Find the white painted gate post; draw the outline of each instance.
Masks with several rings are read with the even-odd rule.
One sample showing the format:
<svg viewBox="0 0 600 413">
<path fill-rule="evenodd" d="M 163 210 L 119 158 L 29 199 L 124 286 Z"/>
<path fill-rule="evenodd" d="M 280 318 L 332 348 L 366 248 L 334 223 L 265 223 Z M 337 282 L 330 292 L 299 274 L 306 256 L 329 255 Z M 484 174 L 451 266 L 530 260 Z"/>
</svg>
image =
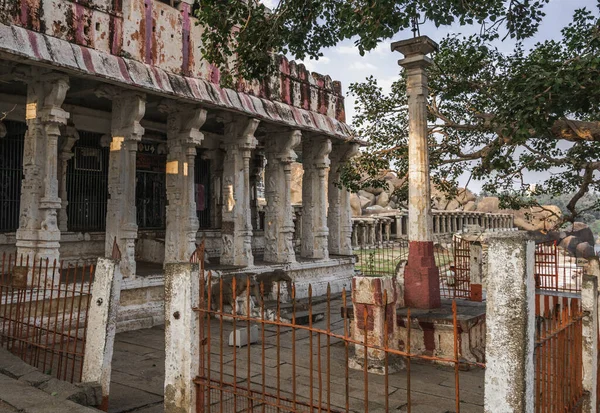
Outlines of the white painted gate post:
<svg viewBox="0 0 600 413">
<path fill-rule="evenodd" d="M 164 394 L 164 413 L 196 413 L 196 387 L 193 381 L 199 372 L 199 348 L 198 313 L 191 308 L 199 306 L 199 276 L 197 264 L 179 263 L 165 264 L 165 371 Z"/>
<path fill-rule="evenodd" d="M 86 342 L 83 364 L 82 382 L 96 382 L 100 384 L 102 389 L 102 400 L 101 409 L 107 412 L 110 385 L 112 360 L 117 317 L 120 301 L 122 277 L 118 263 L 114 260 L 106 258 L 98 258 L 91 291 L 91 299 L 88 311 L 88 320 Z"/>
<path fill-rule="evenodd" d="M 534 406 L 534 344 L 535 322 L 534 241 L 528 239 L 527 234 L 522 232 L 506 232 L 489 239 L 489 273 L 487 281 L 486 334 L 486 360 L 484 406 L 485 413 L 532 413 Z"/>
<path fill-rule="evenodd" d="M 598 276 L 600 276 L 600 271 L 598 263 L 598 258 L 592 258 L 589 262 L 587 270 L 587 274 L 584 274 L 582 282 L 582 309 L 584 316 L 582 322 L 583 337 L 582 344 L 583 386 L 583 390 L 588 392 L 589 396 L 584 399 L 583 409 L 582 413 L 596 413 L 597 409 L 597 383 L 598 353 L 598 307 L 599 303 L 598 296 Z"/>
</svg>

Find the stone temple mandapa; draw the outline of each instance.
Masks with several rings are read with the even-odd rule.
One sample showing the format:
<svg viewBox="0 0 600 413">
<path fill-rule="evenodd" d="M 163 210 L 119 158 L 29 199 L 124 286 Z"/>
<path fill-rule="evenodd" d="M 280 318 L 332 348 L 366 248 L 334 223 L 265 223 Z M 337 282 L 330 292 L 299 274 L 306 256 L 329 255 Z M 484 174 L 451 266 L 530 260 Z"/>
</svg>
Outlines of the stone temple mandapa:
<svg viewBox="0 0 600 413">
<path fill-rule="evenodd" d="M 329 281 L 334 292 L 350 286 L 353 269 L 351 238 L 352 228 L 349 193 L 333 185 L 339 178 L 339 166 L 357 151 L 359 144 L 346 124 L 341 84 L 280 57 L 278 74 L 263 81 L 239 81 L 233 89 L 221 86 L 219 70 L 203 60 L 199 51 L 201 30 L 191 12 L 193 0 L 14 0 L 0 3 L 0 253 L 68 262 L 112 255 L 115 239 L 121 253 L 120 269 L 124 277 L 121 323 L 137 323 L 129 328 L 149 326 L 162 321 L 163 263 L 188 262 L 198 243 L 204 238 L 210 262 L 216 273 L 260 273 L 284 268 L 296 283 L 299 295 L 305 294 L 310 281 L 314 294 L 324 293 Z M 291 164 L 300 158 L 303 166 L 302 208 L 291 203 Z"/>
</svg>

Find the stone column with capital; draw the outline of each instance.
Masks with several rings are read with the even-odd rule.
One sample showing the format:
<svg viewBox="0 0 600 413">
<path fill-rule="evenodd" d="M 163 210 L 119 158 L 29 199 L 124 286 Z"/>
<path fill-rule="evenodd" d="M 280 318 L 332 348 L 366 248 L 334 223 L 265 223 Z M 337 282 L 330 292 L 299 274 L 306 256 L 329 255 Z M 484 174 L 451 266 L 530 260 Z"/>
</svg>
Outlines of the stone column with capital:
<svg viewBox="0 0 600 413">
<path fill-rule="evenodd" d="M 260 192 L 259 189 L 265 169 L 265 155 L 262 153 L 256 153 L 251 163 L 250 183 L 251 191 L 251 220 L 254 229 L 260 229 L 260 211 L 259 196 Z"/>
<path fill-rule="evenodd" d="M 106 91 L 101 95 L 112 99 L 112 114 L 111 131 L 112 139 L 110 145 L 108 180 L 108 193 L 105 248 L 105 256 L 110 258 L 113 254 L 113 245 L 115 238 L 121 254 L 120 269 L 124 278 L 134 277 L 136 272 L 135 251 L 135 241 L 137 237 L 136 198 L 136 169 L 137 147 L 144 134 L 144 128 L 139 124 L 144 115 L 146 102 L 145 95 L 137 92 L 123 92 L 110 89 Z"/>
<path fill-rule="evenodd" d="M 342 169 L 345 162 L 358 153 L 358 144 L 342 142 L 344 143 L 334 144 L 330 157 L 331 164 L 328 179 L 328 207 L 327 224 L 329 231 L 328 243 L 330 253 L 340 255 L 352 255 L 353 251 L 352 246 L 352 212 L 350 204 L 350 198 L 351 194 L 347 189 L 339 187 Z"/>
<path fill-rule="evenodd" d="M 291 196 L 292 185 L 291 180 L 292 164 L 297 158 L 294 148 L 301 143 L 301 133 L 298 129 L 283 135 L 277 134 L 269 135 L 265 141 L 265 153 L 267 160 L 265 172 L 265 194 L 267 202 L 265 210 L 265 250 L 264 259 L 269 262 L 284 263 L 292 263 L 296 261 L 293 245 L 294 226 Z"/>
<path fill-rule="evenodd" d="M 400 51 L 405 57 L 398 63 L 406 70 L 409 117 L 409 174 L 409 216 L 408 229 L 409 249 L 408 262 L 405 268 L 405 302 L 408 307 L 419 308 L 438 308 L 441 304 L 439 278 L 439 270 L 434 261 L 429 161 L 427 115 L 428 83 L 427 68 L 433 61 L 426 55 L 438 49 L 437 44 L 424 35 L 414 38 L 392 43 L 392 51 Z"/>
<path fill-rule="evenodd" d="M 16 233 L 17 254 L 37 262 L 48 259 L 51 265 L 54 260 L 59 261 L 60 231 L 58 227 L 57 214 L 61 207 L 61 200 L 58 193 L 58 178 L 57 174 L 58 142 L 61 126 L 66 124 L 70 114 L 61 108 L 69 87 L 69 79 L 66 75 L 35 70 L 27 85 L 26 121 L 28 128 L 25 138 L 23 160 L 23 176 L 21 191 L 19 227 Z"/>
<path fill-rule="evenodd" d="M 222 221 L 221 227 L 222 239 L 221 264 L 243 266 L 250 267 L 254 265 L 254 261 L 251 246 L 253 231 L 251 219 L 250 198 L 250 159 L 257 143 L 254 133 L 260 122 L 259 120 L 239 117 L 228 122 L 225 127 L 225 140 L 223 146 L 226 151 L 223 168 L 222 194 L 223 198 Z"/>
<path fill-rule="evenodd" d="M 329 259 L 328 242 L 329 231 L 327 225 L 327 204 L 326 173 L 330 164 L 329 155 L 332 149 L 331 141 L 327 138 L 313 137 L 303 139 L 302 144 L 303 166 L 304 172 L 302 186 L 302 199 L 303 209 L 301 255 L 306 258 Z"/>
<path fill-rule="evenodd" d="M 58 225 L 61 232 L 68 232 L 68 219 L 67 208 L 68 204 L 67 181 L 67 174 L 68 162 L 74 157 L 73 149 L 74 145 L 79 138 L 79 135 L 74 126 L 67 126 L 65 132 L 59 140 L 60 151 L 59 152 L 58 176 L 60 177 L 59 184 L 59 195 L 61 199 L 61 208 L 58 217 Z"/>
<path fill-rule="evenodd" d="M 171 102 L 167 102 L 160 107 L 168 114 L 167 121 L 167 140 L 168 150 L 166 170 L 166 188 L 167 196 L 165 246 L 165 263 L 177 263 L 188 262 L 195 249 L 196 238 L 199 226 L 196 209 L 195 186 L 195 163 L 197 147 L 201 145 L 204 135 L 200 130 L 206 119 L 206 110 L 199 107 Z"/>
</svg>

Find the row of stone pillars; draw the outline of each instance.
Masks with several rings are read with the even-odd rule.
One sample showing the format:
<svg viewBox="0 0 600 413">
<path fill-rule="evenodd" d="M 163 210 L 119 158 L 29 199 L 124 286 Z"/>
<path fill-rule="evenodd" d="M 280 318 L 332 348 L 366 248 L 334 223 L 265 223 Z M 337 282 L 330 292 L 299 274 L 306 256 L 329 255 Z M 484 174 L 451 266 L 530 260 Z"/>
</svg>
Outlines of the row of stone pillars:
<svg viewBox="0 0 600 413">
<path fill-rule="evenodd" d="M 294 227 L 291 200 L 291 165 L 297 158 L 295 148 L 302 146 L 304 171 L 303 188 L 302 246 L 301 255 L 306 258 L 327 259 L 330 253 L 352 255 L 350 200 L 348 192 L 337 187 L 342 163 L 357 152 L 357 144 L 333 141 L 318 135 L 303 136 L 300 130 L 276 130 L 269 132 L 267 127 L 267 135 L 264 139 L 267 164 L 266 172 L 265 261 L 277 263 L 291 263 L 295 261 L 293 242 Z M 24 162 L 19 229 L 16 236 L 18 253 L 36 259 L 58 260 L 61 228 L 66 230 L 66 166 L 78 134 L 71 125 L 67 126 L 69 115 L 62 107 L 69 85 L 69 77 L 63 74 L 32 69 L 32 76 L 27 81 L 28 89 L 26 119 L 28 130 L 25 139 Z M 141 124 L 146 108 L 146 94 L 105 86 L 96 91 L 97 95 L 112 101 L 105 253 L 110 258 L 115 238 L 122 254 L 121 270 L 124 277 L 131 277 L 136 273 L 135 246 L 138 230 L 136 215 L 136 161 L 138 145 L 145 133 Z M 168 204 L 166 211 L 165 262 L 186 262 L 194 251 L 198 226 L 194 193 L 195 157 L 205 135 L 200 131 L 207 117 L 207 110 L 199 106 L 164 100 L 158 108 L 167 115 L 167 142 L 166 187 Z M 252 174 L 249 163 L 259 141 L 254 136 L 260 120 L 225 114 L 225 134 L 221 145 L 224 155 L 221 185 L 222 205 L 222 264 L 252 266 L 254 262 L 251 245 L 253 232 L 252 201 Z"/>
</svg>

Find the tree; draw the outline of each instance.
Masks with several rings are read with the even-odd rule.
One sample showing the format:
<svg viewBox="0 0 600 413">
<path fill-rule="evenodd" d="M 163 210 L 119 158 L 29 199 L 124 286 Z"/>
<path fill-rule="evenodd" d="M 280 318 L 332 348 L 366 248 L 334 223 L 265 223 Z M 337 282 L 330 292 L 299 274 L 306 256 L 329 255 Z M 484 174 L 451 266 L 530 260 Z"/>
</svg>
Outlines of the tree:
<svg viewBox="0 0 600 413">
<path fill-rule="evenodd" d="M 600 190 L 600 75 L 600 31 L 598 18 L 589 10 L 577 10 L 570 25 L 562 29 L 562 42 L 545 41 L 526 51 L 520 42 L 511 54 L 500 53 L 491 43 L 501 36 L 509 36 L 519 41 L 534 34 L 543 16 L 543 7 L 547 1 L 504 0 L 282 0 L 271 12 L 257 0 L 200 1 L 196 16 L 207 29 L 203 35 L 203 55 L 233 79 L 239 76 L 257 79 L 272 69 L 273 58 L 265 50 L 292 55 L 297 58 L 319 58 L 323 47 L 332 46 L 345 39 L 354 38 L 360 53 L 373 49 L 381 41 L 412 25 L 415 19 L 426 18 L 437 25 L 460 24 L 478 24 L 482 28 L 479 35 L 467 37 L 450 36 L 442 40 L 430 74 L 429 124 L 432 180 L 449 195 L 456 193 L 458 177 L 468 171 L 473 179 L 482 180 L 484 191 L 500 195 L 501 207 L 512 208 L 537 205 L 538 195 L 573 194 L 566 206 L 565 221 L 573 221 L 587 210 L 600 209 L 600 201 L 582 207 L 578 204 L 585 194 Z M 403 74 L 386 95 L 371 76 L 365 83 L 352 85 L 349 90 L 357 96 L 357 114 L 354 125 L 358 134 L 370 143 L 369 149 L 345 167 L 342 183 L 352 189 L 382 185 L 381 171 L 394 170 L 400 177 L 407 174 L 407 106 L 405 80 Z M 527 181 L 528 172 L 548 172 L 548 177 L 533 187 Z M 408 194 L 405 187 L 395 194 L 401 198 Z"/>
<path fill-rule="evenodd" d="M 483 35 L 487 38 L 494 38 L 500 35 L 498 28 L 506 28 L 506 35 L 518 39 L 526 38 L 535 33 L 543 16 L 543 6 L 550 0 L 439 0 L 279 0 L 273 9 L 269 9 L 259 0 L 197 0 L 195 14 L 202 26 L 208 29 L 203 32 L 201 52 L 208 61 L 218 66 L 225 79 L 231 81 L 239 76 L 249 79 L 260 79 L 274 69 L 272 54 L 290 54 L 299 59 L 322 57 L 322 48 L 333 46 L 343 40 L 353 38 L 360 53 L 374 49 L 382 39 L 390 38 L 400 31 L 412 27 L 413 21 L 424 18 L 438 25 L 462 24 L 481 24 Z"/>
<path fill-rule="evenodd" d="M 452 36 L 443 39 L 430 72 L 429 124 L 430 128 L 430 156 L 433 181 L 450 194 L 457 191 L 458 177 L 470 170 L 472 179 L 484 181 L 483 191 L 500 195 L 501 207 L 517 209 L 526 206 L 539 206 L 540 195 L 555 196 L 570 194 L 563 221 L 573 221 L 587 212 L 600 209 L 600 200 L 597 196 L 584 198 L 586 194 L 600 190 L 600 41 L 599 20 L 590 10 L 577 10 L 570 25 L 562 29 L 562 41 L 542 41 L 526 52 L 519 43 L 513 53 L 504 55 L 479 36 L 462 37 Z M 357 114 L 354 127 L 371 143 L 370 149 L 347 166 L 343 181 L 353 189 L 381 184 L 380 170 L 392 169 L 400 176 L 406 176 L 407 114 L 406 79 L 402 76 L 385 95 L 372 76 L 364 83 L 351 85 L 350 90 L 357 96 Z M 534 185 L 527 180 L 528 173 L 547 171 L 547 177 Z"/>
</svg>

